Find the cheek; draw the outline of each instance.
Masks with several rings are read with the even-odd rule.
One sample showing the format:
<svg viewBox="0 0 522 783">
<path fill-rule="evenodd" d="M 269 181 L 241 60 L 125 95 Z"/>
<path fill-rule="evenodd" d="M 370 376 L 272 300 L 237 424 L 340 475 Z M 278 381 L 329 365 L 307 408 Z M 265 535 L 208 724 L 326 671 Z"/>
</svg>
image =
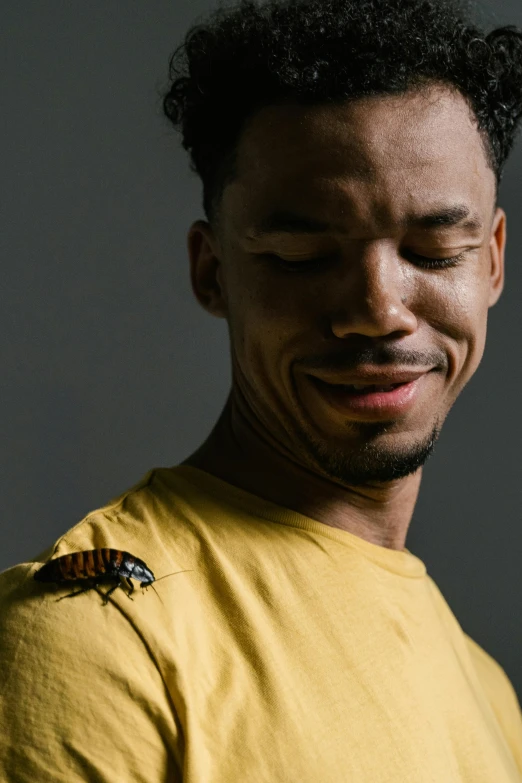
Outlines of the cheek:
<svg viewBox="0 0 522 783">
<path fill-rule="evenodd" d="M 262 352 L 279 353 L 287 343 L 297 335 L 307 331 L 315 317 L 310 304 L 315 300 L 313 294 L 302 290 L 302 285 L 277 275 L 273 275 L 253 267 L 235 278 L 228 287 L 229 299 L 229 325 L 231 338 L 237 354 L 244 355 L 256 347 Z"/>
<path fill-rule="evenodd" d="M 488 318 L 488 291 L 484 283 L 476 279 L 466 280 L 467 284 L 458 288 L 457 292 L 462 324 L 463 336 L 467 349 L 462 372 L 464 385 L 468 381 L 477 369 L 482 359 L 485 350 Z"/>
<path fill-rule="evenodd" d="M 288 417 L 288 408 L 292 408 L 295 395 L 291 368 L 296 356 L 303 352 L 303 348 L 317 343 L 316 315 L 310 309 L 311 294 L 307 294 L 304 283 L 282 275 L 272 274 L 267 270 L 252 267 L 235 276 L 228 286 L 229 326 L 233 372 L 235 382 L 259 417 L 266 421 L 275 417 L 282 421 Z"/>
<path fill-rule="evenodd" d="M 436 281 L 437 285 L 431 284 L 424 292 L 418 314 L 433 332 L 442 335 L 441 347 L 446 351 L 449 366 L 447 371 L 448 381 L 454 384 L 454 396 L 456 397 L 477 369 L 483 356 L 486 340 L 488 305 L 488 291 L 477 265 L 472 263 L 468 267 L 455 270 L 454 275 Z"/>
</svg>

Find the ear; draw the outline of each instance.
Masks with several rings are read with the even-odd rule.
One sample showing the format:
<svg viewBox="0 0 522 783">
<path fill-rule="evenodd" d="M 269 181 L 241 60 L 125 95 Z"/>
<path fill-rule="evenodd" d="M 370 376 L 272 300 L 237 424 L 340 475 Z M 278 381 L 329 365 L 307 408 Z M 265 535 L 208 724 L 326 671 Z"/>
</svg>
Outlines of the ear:
<svg viewBox="0 0 522 783">
<path fill-rule="evenodd" d="M 505 251 L 507 234 L 506 229 L 506 224 L 507 220 L 505 211 L 497 207 L 493 223 L 490 244 L 490 286 L 489 307 L 494 306 L 498 301 L 503 291 L 505 279 Z"/>
<path fill-rule="evenodd" d="M 222 264 L 216 253 L 218 244 L 213 232 L 212 228 L 208 222 L 200 220 L 195 222 L 191 227 L 187 239 L 187 244 L 190 262 L 191 282 L 193 291 L 198 301 L 206 311 L 217 317 L 227 318 L 227 310 L 225 284 Z"/>
</svg>

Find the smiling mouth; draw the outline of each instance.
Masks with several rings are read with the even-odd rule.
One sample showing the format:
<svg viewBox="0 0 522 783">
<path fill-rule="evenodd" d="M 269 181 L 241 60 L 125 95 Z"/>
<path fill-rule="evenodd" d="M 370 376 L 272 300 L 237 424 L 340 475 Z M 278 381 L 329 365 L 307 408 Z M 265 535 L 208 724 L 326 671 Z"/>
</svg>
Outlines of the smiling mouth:
<svg viewBox="0 0 522 783">
<path fill-rule="evenodd" d="M 414 380 L 407 382 L 386 385 L 354 384 L 330 384 L 314 376 L 308 376 L 323 401 L 340 413 L 348 417 L 378 419 L 385 417 L 391 417 L 405 413 L 413 407 L 424 385 L 427 373 Z"/>
</svg>

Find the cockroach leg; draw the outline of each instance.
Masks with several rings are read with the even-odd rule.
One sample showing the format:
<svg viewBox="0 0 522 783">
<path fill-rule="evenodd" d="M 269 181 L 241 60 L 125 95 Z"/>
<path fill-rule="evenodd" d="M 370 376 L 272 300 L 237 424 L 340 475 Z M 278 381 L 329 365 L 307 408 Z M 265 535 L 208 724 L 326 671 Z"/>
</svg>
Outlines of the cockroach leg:
<svg viewBox="0 0 522 783">
<path fill-rule="evenodd" d="M 68 594 L 57 599 L 56 600 L 56 601 L 60 601 L 66 598 L 73 597 L 81 594 L 87 591 L 93 587 L 94 586 L 90 585 L 86 587 L 85 587 L 78 591 Z"/>
</svg>

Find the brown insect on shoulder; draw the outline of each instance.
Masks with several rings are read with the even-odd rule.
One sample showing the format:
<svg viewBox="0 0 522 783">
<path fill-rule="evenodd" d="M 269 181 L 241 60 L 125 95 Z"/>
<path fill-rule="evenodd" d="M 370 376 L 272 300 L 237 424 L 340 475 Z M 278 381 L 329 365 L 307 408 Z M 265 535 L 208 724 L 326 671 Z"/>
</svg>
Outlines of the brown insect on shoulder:
<svg viewBox="0 0 522 783">
<path fill-rule="evenodd" d="M 104 603 L 107 603 L 109 596 L 119 587 L 127 587 L 129 598 L 134 591 L 132 578 L 139 582 L 142 589 L 152 586 L 153 582 L 157 581 L 152 571 L 144 561 L 126 551 L 108 548 L 80 551 L 66 554 L 50 560 L 34 573 L 34 580 L 42 582 L 59 584 L 78 583 L 82 588 L 57 600 L 74 596 L 95 588 L 102 584 L 112 583 L 111 588 L 104 594 Z M 162 579 L 173 574 L 166 574 Z"/>
</svg>

